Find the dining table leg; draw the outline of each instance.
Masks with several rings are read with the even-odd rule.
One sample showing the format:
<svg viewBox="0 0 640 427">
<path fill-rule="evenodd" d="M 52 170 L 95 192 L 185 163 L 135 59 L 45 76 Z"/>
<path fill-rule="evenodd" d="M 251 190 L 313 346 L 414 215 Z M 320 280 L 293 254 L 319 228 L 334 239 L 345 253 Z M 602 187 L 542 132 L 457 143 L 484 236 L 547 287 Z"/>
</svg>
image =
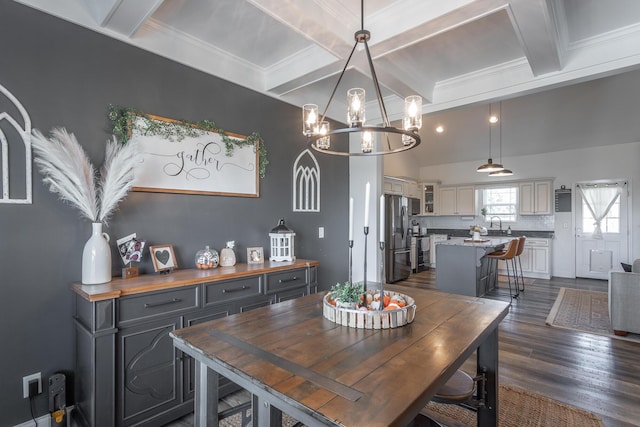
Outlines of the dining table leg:
<svg viewBox="0 0 640 427">
<path fill-rule="evenodd" d="M 252 427 L 282 427 L 282 411 L 270 403 L 264 396 L 257 394 L 252 394 L 252 418 L 253 420 Z"/>
<path fill-rule="evenodd" d="M 485 374 L 485 405 L 480 407 L 477 414 L 477 423 L 478 427 L 496 427 L 498 424 L 498 416 L 499 412 L 498 401 L 498 327 L 496 327 L 478 348 L 477 353 L 477 375 Z"/>
<path fill-rule="evenodd" d="M 198 360 L 195 360 L 195 387 L 194 418 L 194 426 L 218 426 L 218 402 L 219 398 L 218 389 L 219 374 Z"/>
</svg>

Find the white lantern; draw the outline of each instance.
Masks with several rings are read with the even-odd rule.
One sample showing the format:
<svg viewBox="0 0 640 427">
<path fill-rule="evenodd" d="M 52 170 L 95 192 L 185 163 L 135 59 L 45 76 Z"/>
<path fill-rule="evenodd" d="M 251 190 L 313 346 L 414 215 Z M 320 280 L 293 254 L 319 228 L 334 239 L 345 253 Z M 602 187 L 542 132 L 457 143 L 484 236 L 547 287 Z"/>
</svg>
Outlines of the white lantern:
<svg viewBox="0 0 640 427">
<path fill-rule="evenodd" d="M 284 219 L 280 219 L 278 225 L 269 232 L 271 249 L 270 261 L 295 261 L 294 246 L 294 241 L 295 233 L 285 225 Z"/>
</svg>

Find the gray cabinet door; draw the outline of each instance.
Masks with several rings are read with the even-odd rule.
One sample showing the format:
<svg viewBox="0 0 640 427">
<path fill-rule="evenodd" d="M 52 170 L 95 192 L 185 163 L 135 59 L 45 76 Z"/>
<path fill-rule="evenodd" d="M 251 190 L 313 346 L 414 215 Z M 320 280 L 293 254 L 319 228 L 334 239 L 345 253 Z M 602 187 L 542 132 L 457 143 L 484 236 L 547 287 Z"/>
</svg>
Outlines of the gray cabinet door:
<svg viewBox="0 0 640 427">
<path fill-rule="evenodd" d="M 142 324 L 126 328 L 120 329 L 117 335 L 118 354 L 120 358 L 118 365 L 118 395 L 117 403 L 119 424 L 125 426 L 134 424 L 170 409 L 180 403 L 181 395 L 178 388 L 180 371 L 177 356 L 177 352 L 168 334 L 182 326 L 181 316 Z"/>
</svg>

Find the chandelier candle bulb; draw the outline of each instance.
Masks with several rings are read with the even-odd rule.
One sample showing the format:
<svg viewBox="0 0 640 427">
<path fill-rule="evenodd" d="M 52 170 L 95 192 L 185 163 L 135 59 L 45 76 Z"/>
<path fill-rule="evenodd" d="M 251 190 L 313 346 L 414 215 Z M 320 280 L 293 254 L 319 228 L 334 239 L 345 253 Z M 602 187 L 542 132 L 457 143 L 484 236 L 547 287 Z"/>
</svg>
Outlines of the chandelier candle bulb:
<svg viewBox="0 0 640 427">
<path fill-rule="evenodd" d="M 317 129 L 318 113 L 318 106 L 315 104 L 304 104 L 303 107 L 303 134 L 306 136 L 310 136 L 314 134 Z"/>
<path fill-rule="evenodd" d="M 367 131 L 366 131 L 362 133 L 361 148 L 362 152 L 364 153 L 368 153 L 372 152 L 373 148 L 373 137 L 371 132 Z"/>
<path fill-rule="evenodd" d="M 405 130 L 419 130 L 422 126 L 422 97 L 417 95 L 412 96 L 405 97 L 404 112 L 404 126 Z"/>
<path fill-rule="evenodd" d="M 325 136 L 319 139 L 318 138 L 317 144 L 318 148 L 323 149 L 328 149 L 330 146 L 330 136 Z M 326 135 L 329 133 L 330 129 L 330 125 L 328 121 L 322 121 L 319 126 L 318 133 L 321 135 Z"/>
<path fill-rule="evenodd" d="M 348 118 L 348 122 L 350 125 L 350 127 L 360 127 L 364 124 L 365 120 L 365 90 L 361 88 L 352 88 L 347 91 Z"/>
<path fill-rule="evenodd" d="M 364 226 L 365 228 L 369 226 L 369 214 L 370 194 L 370 183 L 368 182 L 366 183 L 365 196 L 365 200 L 364 221 Z"/>
</svg>

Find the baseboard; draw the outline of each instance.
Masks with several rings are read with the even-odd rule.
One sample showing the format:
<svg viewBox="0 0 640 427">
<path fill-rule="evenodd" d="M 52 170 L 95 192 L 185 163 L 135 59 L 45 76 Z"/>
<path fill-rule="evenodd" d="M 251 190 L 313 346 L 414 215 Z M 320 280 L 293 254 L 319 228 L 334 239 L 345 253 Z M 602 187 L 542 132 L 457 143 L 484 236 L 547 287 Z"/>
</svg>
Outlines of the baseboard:
<svg viewBox="0 0 640 427">
<path fill-rule="evenodd" d="M 33 419 L 30 420 L 26 422 L 13 426 L 15 427 L 35 427 L 37 424 L 37 427 L 51 427 L 51 415 L 47 414 L 35 419 L 37 423 L 38 424 L 34 423 Z"/>
<path fill-rule="evenodd" d="M 50 414 L 46 414 L 42 416 L 35 419 L 36 420 L 35 424 L 33 419 L 14 426 L 15 427 L 48 427 L 67 426 L 68 418 L 74 409 L 73 405 L 65 408 L 66 412 L 63 420 L 61 424 L 52 423 L 52 419 Z"/>
</svg>

